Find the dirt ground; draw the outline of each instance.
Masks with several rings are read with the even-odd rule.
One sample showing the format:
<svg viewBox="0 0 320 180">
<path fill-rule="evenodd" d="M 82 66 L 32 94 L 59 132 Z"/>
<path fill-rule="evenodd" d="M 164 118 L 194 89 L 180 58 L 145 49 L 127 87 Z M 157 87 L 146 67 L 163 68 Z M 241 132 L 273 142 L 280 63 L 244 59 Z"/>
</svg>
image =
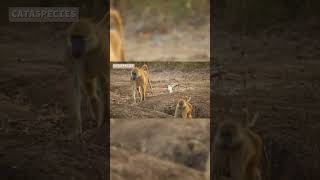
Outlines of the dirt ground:
<svg viewBox="0 0 320 180">
<path fill-rule="evenodd" d="M 208 157 L 210 137 L 210 119 L 194 119 L 190 120 L 174 119 L 161 119 L 153 118 L 151 119 L 112 119 L 110 136 L 111 154 L 111 177 L 117 179 L 170 179 L 174 180 L 179 179 L 204 179 L 203 175 L 206 169 L 205 166 Z"/>
<path fill-rule="evenodd" d="M 153 95 L 150 89 L 149 90 L 145 101 L 134 104 L 133 101 L 131 84 L 130 79 L 130 75 L 131 69 L 126 70 L 112 69 L 111 72 L 110 95 L 111 105 L 111 109 L 110 113 L 112 118 L 169 118 L 174 116 L 175 108 L 178 101 L 181 97 L 186 96 L 191 97 L 191 102 L 193 109 L 193 118 L 210 118 L 210 74 L 209 63 L 167 63 L 155 62 L 148 64 L 151 82 L 153 89 Z M 173 88 L 173 92 L 169 93 L 167 87 L 172 84 L 179 85 Z M 137 64 L 137 68 L 142 65 Z"/>
<path fill-rule="evenodd" d="M 34 24 L 22 25 L 12 24 L 9 26 L 2 26 L 0 29 L 0 50 L 1 56 L 0 65 L 0 118 L 1 122 L 8 120 L 8 128 L 6 133 L 4 129 L 0 131 L 0 173 L 1 179 L 15 180 L 26 179 L 35 180 L 45 179 L 60 180 L 81 179 L 85 180 L 90 179 L 106 179 L 107 175 L 107 164 L 108 158 L 107 154 L 108 140 L 107 126 L 101 129 L 95 129 L 95 122 L 90 120 L 84 120 L 84 128 L 85 134 L 81 142 L 72 142 L 64 141 L 62 137 L 66 129 L 65 124 L 70 120 L 68 116 L 68 102 L 69 76 L 65 69 L 61 64 L 64 45 L 62 39 L 54 40 L 52 26 Z"/>
<path fill-rule="evenodd" d="M 248 105 L 252 113 L 258 111 L 261 115 L 254 129 L 259 134 L 263 137 L 269 157 L 271 167 L 269 172 L 264 169 L 264 173 L 269 174 L 270 179 L 311 180 L 319 179 L 320 142 L 319 103 L 320 97 L 318 93 L 320 86 L 319 79 L 320 75 L 319 70 L 320 47 L 319 34 L 320 27 L 318 21 L 307 21 L 277 25 L 255 35 L 248 36 L 225 31 L 223 26 L 215 25 L 214 43 L 214 60 L 216 64 L 213 70 L 215 74 L 220 73 L 224 81 L 217 80 L 215 84 L 212 83 L 213 93 L 212 100 L 215 124 L 223 117 L 239 119 L 245 116 L 240 110 Z M 216 79 L 212 75 L 212 80 Z"/>
</svg>

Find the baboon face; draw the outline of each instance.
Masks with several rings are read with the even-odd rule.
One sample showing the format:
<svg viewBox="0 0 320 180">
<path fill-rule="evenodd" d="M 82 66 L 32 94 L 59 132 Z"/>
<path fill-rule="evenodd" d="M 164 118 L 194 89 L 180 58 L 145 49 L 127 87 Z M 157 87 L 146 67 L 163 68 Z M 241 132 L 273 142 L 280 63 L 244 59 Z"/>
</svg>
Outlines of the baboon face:
<svg viewBox="0 0 320 180">
<path fill-rule="evenodd" d="M 178 103 L 179 108 L 182 109 L 186 106 L 185 100 L 181 99 L 180 99 Z"/>
<path fill-rule="evenodd" d="M 70 32 L 68 39 L 68 45 L 71 50 L 71 53 L 74 58 L 80 58 L 85 54 L 86 54 L 93 49 L 98 46 L 98 41 L 97 34 L 95 29 L 95 25 L 86 20 L 81 20 L 71 25 Z"/>
<path fill-rule="evenodd" d="M 136 68 L 134 68 L 131 72 L 131 79 L 134 80 L 138 79 L 141 75 L 140 74 L 139 70 Z"/>
<path fill-rule="evenodd" d="M 217 133 L 215 140 L 216 140 L 216 145 L 221 148 L 227 150 L 231 150 L 238 147 L 242 142 L 242 136 L 241 131 L 242 129 L 241 124 L 238 123 L 233 121 L 225 121 L 221 123 L 218 128 Z"/>
</svg>

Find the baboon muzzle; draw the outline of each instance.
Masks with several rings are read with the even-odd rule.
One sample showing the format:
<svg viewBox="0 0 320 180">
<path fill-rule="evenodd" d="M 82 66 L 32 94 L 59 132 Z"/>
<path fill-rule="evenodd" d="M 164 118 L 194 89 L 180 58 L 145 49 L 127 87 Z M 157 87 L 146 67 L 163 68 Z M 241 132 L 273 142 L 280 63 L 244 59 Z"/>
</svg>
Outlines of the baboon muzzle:
<svg viewBox="0 0 320 180">
<path fill-rule="evenodd" d="M 71 38 L 72 52 L 72 56 L 75 58 L 80 58 L 85 52 L 85 40 L 81 37 L 73 37 Z"/>
<path fill-rule="evenodd" d="M 137 78 L 137 74 L 134 72 L 132 72 L 131 77 L 132 80 L 136 80 Z"/>
</svg>

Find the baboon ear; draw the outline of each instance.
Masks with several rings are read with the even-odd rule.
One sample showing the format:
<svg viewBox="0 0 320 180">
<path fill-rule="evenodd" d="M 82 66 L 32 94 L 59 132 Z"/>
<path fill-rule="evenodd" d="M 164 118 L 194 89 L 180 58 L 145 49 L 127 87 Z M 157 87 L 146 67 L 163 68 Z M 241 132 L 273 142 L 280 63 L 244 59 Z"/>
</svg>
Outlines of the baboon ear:
<svg viewBox="0 0 320 180">
<path fill-rule="evenodd" d="M 244 127 L 248 127 L 250 121 L 249 118 L 249 111 L 247 106 L 246 108 L 241 109 L 245 112 L 245 118 L 242 119 L 242 126 Z"/>
<path fill-rule="evenodd" d="M 244 113 L 245 111 L 246 117 L 243 121 L 243 126 L 246 127 L 252 127 L 254 126 L 256 122 L 259 117 L 259 113 L 257 112 L 255 113 L 252 119 L 250 119 L 250 117 L 249 108 L 247 107 L 243 109 Z"/>
<path fill-rule="evenodd" d="M 259 112 L 256 112 L 251 120 L 248 125 L 248 127 L 253 127 L 255 124 L 260 115 Z"/>
</svg>

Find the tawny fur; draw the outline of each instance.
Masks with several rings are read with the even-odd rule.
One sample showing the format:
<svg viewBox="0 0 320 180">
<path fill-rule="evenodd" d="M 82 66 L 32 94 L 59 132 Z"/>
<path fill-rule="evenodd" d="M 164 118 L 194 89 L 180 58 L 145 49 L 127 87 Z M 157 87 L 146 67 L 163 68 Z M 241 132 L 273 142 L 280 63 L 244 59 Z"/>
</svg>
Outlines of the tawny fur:
<svg viewBox="0 0 320 180">
<path fill-rule="evenodd" d="M 261 137 L 249 129 L 250 122 L 239 122 L 232 120 L 224 120 L 218 127 L 216 136 L 214 140 L 213 155 L 213 173 L 214 179 L 221 179 L 244 180 L 261 180 L 260 166 L 263 147 L 263 143 Z M 257 116 L 255 116 L 251 122 L 255 122 Z"/>
<path fill-rule="evenodd" d="M 114 62 L 125 61 L 126 57 L 125 59 L 124 39 L 123 24 L 122 19 L 118 11 L 114 9 L 110 9 L 110 24 L 116 28 L 110 28 L 110 61 Z"/>
<path fill-rule="evenodd" d="M 90 101 L 90 105 L 97 123 L 97 127 L 101 127 L 106 118 L 107 98 L 106 93 L 107 95 L 106 85 L 109 74 L 109 61 L 106 61 L 107 57 L 107 44 L 108 40 L 106 34 L 107 27 L 104 22 L 97 24 L 87 19 L 80 19 L 80 21 L 73 23 L 69 29 L 68 38 L 68 45 L 64 56 L 65 65 L 72 75 L 72 115 L 71 119 L 72 123 L 72 130 L 68 136 L 70 139 L 82 134 L 81 102 L 85 97 Z M 84 49 L 77 51 L 82 55 L 75 55 L 74 47 L 78 46 L 83 45 Z M 82 41 L 76 45 L 75 44 L 74 38 L 77 38 Z"/>
<path fill-rule="evenodd" d="M 146 64 L 141 67 L 140 68 L 136 67 L 132 69 L 131 74 L 131 80 L 132 92 L 134 103 L 137 103 L 136 92 L 138 92 L 140 97 L 140 102 L 144 101 L 146 97 L 146 95 L 148 88 L 148 84 L 152 93 L 152 86 L 150 80 L 150 76 L 148 67 Z"/>
<path fill-rule="evenodd" d="M 192 105 L 190 103 L 191 97 L 188 98 L 186 95 L 185 97 L 181 98 L 178 102 L 176 106 L 175 113 L 174 117 L 177 118 L 187 118 L 191 119 L 192 117 Z"/>
</svg>

